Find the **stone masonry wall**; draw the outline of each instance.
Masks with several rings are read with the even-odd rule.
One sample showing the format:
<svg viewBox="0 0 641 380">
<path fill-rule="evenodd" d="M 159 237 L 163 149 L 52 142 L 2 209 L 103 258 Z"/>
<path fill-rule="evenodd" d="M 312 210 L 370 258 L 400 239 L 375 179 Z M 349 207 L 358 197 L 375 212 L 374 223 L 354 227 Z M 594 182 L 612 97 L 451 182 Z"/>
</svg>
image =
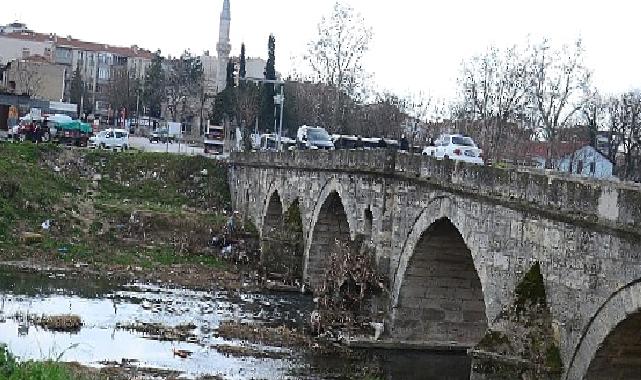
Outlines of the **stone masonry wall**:
<svg viewBox="0 0 641 380">
<path fill-rule="evenodd" d="M 372 239 L 376 248 L 379 266 L 389 274 L 392 297 L 389 322 L 393 328 L 396 311 L 402 309 L 404 286 L 417 286 L 408 275 L 421 238 L 437 220 L 445 218 L 457 229 L 467 247 L 482 287 L 486 318 L 490 327 L 502 309 L 513 301 L 515 286 L 535 261 L 540 262 L 553 322 L 567 374 L 585 373 L 604 337 L 592 341 L 591 336 L 608 335 L 620 322 L 607 307 L 615 294 L 641 278 L 641 190 L 638 186 L 614 182 L 590 181 L 539 172 L 525 172 L 477 166 L 381 151 L 337 151 L 328 152 L 241 153 L 233 155 L 230 167 L 230 181 L 235 207 L 255 221 L 261 231 L 268 198 L 277 190 L 285 211 L 295 200 L 299 200 L 308 261 L 315 229 L 323 206 L 331 194 L 337 194 L 344 209 L 350 237 L 367 232 L 366 210 L 372 213 Z M 429 308 L 435 305 L 426 297 L 421 307 Z M 433 271 L 452 270 L 434 263 Z"/>
</svg>

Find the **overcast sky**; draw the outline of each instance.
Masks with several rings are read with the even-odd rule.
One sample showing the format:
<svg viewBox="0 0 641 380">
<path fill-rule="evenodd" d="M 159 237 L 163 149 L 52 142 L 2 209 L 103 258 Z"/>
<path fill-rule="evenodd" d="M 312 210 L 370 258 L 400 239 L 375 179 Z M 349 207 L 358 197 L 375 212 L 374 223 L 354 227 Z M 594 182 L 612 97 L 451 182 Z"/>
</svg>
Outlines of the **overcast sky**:
<svg viewBox="0 0 641 380">
<path fill-rule="evenodd" d="M 461 60 L 482 51 L 490 44 L 504 46 L 546 36 L 557 43 L 570 42 L 581 36 L 587 51 L 587 63 L 594 70 L 595 82 L 602 91 L 610 93 L 641 87 L 641 51 L 639 47 L 641 2 L 634 0 L 539 0 L 535 1 L 495 0 L 344 0 L 360 12 L 375 32 L 365 66 L 373 74 L 377 87 L 401 93 L 428 93 L 436 97 L 451 97 L 456 91 L 456 82 Z M 192 0 L 172 1 L 112 0 L 99 6 L 82 0 L 22 0 L 3 3 L 1 24 L 20 19 L 37 32 L 56 33 L 90 41 L 128 46 L 135 44 L 151 50 L 161 49 L 164 54 L 176 55 L 187 48 L 197 54 L 205 50 L 215 51 L 222 0 Z M 277 43 L 277 70 L 286 75 L 292 66 L 291 57 L 303 55 L 308 41 L 314 38 L 317 22 L 331 10 L 335 0 L 231 0 L 231 27 L 232 53 L 238 56 L 242 40 L 246 43 L 248 55 L 266 57 L 268 33 L 274 33 Z"/>
</svg>

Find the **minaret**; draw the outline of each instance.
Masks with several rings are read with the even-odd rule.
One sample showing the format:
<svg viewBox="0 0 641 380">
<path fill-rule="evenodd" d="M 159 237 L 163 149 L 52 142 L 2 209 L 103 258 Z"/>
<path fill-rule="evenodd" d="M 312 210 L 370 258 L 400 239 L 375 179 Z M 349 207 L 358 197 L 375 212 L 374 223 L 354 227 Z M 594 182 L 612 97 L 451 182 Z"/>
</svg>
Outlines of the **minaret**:
<svg viewBox="0 0 641 380">
<path fill-rule="evenodd" d="M 224 90 L 226 86 L 226 76 L 227 66 L 231 50 L 230 37 L 229 39 L 231 18 L 230 11 L 230 0 L 224 0 L 223 9 L 220 16 L 219 39 L 217 46 L 218 61 L 217 74 L 216 81 L 217 79 L 217 92 L 220 92 Z"/>
</svg>

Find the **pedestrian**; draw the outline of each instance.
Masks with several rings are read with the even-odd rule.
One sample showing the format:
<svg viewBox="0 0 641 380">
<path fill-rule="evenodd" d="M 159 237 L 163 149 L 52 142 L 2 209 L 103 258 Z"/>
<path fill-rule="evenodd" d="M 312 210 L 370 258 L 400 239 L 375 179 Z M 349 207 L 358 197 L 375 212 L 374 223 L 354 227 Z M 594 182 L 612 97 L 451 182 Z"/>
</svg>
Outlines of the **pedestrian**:
<svg viewBox="0 0 641 380">
<path fill-rule="evenodd" d="M 409 151 L 409 144 L 404 134 L 403 134 L 400 140 L 400 150 L 403 151 Z"/>
</svg>

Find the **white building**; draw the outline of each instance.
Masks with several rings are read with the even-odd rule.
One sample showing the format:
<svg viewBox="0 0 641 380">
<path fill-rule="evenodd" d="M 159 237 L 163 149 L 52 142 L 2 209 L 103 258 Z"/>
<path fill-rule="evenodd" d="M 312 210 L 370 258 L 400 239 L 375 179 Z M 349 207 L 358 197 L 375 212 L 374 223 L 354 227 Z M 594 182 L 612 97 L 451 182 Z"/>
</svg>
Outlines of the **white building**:
<svg viewBox="0 0 641 380">
<path fill-rule="evenodd" d="M 27 26 L 26 24 L 18 22 L 13 22 L 13 23 L 6 25 L 0 25 L 0 34 L 13 33 L 17 33 L 28 32 L 30 31 Z"/>
<path fill-rule="evenodd" d="M 609 178 L 613 176 L 614 164 L 603 154 L 593 147 L 588 145 L 581 148 L 572 153 L 561 158 L 558 166 L 559 170 L 565 172 L 586 177 L 601 178 Z"/>
<path fill-rule="evenodd" d="M 44 58 L 49 61 L 53 61 L 55 46 L 54 42 L 46 35 L 35 34 L 23 32 L 15 33 L 0 34 L 0 65 L 5 65 L 10 62 L 16 60 L 25 59 L 34 56 L 39 56 Z"/>
</svg>

